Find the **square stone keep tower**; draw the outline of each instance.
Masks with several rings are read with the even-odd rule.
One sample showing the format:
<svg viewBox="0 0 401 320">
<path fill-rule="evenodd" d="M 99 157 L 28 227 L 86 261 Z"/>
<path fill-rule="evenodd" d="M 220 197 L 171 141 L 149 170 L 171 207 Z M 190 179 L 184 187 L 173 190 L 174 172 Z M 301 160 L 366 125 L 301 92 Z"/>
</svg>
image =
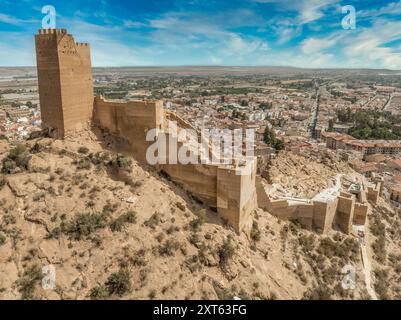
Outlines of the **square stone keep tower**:
<svg viewBox="0 0 401 320">
<path fill-rule="evenodd" d="M 49 130 L 51 136 L 58 138 L 63 138 L 70 134 L 81 130 L 88 125 L 92 118 L 93 106 L 93 83 L 89 44 L 83 43 L 76 43 L 72 35 L 68 34 L 65 29 L 40 29 L 35 38 L 39 89 L 42 127 Z"/>
</svg>

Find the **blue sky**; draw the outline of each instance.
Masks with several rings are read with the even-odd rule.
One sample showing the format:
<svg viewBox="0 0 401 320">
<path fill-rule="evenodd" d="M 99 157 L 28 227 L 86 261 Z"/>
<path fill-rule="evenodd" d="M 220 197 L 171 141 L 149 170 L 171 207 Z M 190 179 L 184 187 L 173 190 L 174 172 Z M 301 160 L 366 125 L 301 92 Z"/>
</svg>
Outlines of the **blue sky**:
<svg viewBox="0 0 401 320">
<path fill-rule="evenodd" d="M 41 26 L 42 15 L 41 8 L 45 5 L 53 5 L 57 11 L 57 28 L 67 28 L 79 42 L 90 42 L 92 51 L 92 62 L 94 66 L 223 65 L 256 65 L 328 68 L 378 68 L 401 69 L 401 0 L 356 0 L 170 0 L 90 1 L 66 0 L 62 1 L 16 0 L 0 0 L 0 66 L 16 66 L 35 65 L 33 36 Z M 350 4 L 356 8 L 356 30 L 344 30 L 341 23 L 345 15 L 341 8 Z"/>
</svg>

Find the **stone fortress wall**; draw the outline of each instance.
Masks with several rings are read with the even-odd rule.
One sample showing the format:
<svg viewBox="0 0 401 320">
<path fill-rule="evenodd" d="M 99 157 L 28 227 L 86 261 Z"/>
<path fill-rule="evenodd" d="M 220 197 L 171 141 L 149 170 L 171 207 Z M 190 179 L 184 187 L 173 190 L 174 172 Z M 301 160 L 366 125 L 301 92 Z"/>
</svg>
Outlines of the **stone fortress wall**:
<svg viewBox="0 0 401 320">
<path fill-rule="evenodd" d="M 376 202 L 382 190 L 380 183 L 373 187 L 369 187 L 358 195 L 342 193 L 330 200 L 315 199 L 303 201 L 297 201 L 282 199 L 272 199 L 268 196 L 259 176 L 256 176 L 256 158 L 228 165 L 204 163 L 200 161 L 196 164 L 170 164 L 170 160 L 177 157 L 176 152 L 172 152 L 169 143 L 177 144 L 179 151 L 182 146 L 189 150 L 194 147 L 189 141 L 181 138 L 179 134 L 169 126 L 172 120 L 176 123 L 179 131 L 185 129 L 192 129 L 198 137 L 197 144 L 202 143 L 201 136 L 190 124 L 171 111 L 164 109 L 162 101 L 130 101 L 126 102 L 106 101 L 101 95 L 93 99 L 93 84 L 89 44 L 75 43 L 73 37 L 64 29 L 41 30 L 35 37 L 40 101 L 43 128 L 48 130 L 54 137 L 62 138 L 87 126 L 91 121 L 125 142 L 123 147 L 141 162 L 146 162 L 146 154 L 153 141 L 146 141 L 146 136 L 149 130 L 156 129 L 165 135 L 168 142 L 165 163 L 155 165 L 158 170 L 167 174 L 170 178 L 207 205 L 216 209 L 219 215 L 235 228 L 236 232 L 249 231 L 252 224 L 251 214 L 257 206 L 283 219 L 297 220 L 307 229 L 315 229 L 326 233 L 335 223 L 344 233 L 351 233 L 352 224 L 365 224 L 368 209 L 366 199 Z"/>
<path fill-rule="evenodd" d="M 238 231 L 249 230 L 251 222 L 251 213 L 256 207 L 256 191 L 255 187 L 256 171 L 256 161 L 248 161 L 241 166 L 208 164 L 203 164 L 199 159 L 198 164 L 170 164 L 169 158 L 177 156 L 170 153 L 169 142 L 177 143 L 178 149 L 186 146 L 187 142 L 179 139 L 177 135 L 170 131 L 166 117 L 166 113 L 175 120 L 170 111 L 164 110 L 162 101 L 132 101 L 124 102 L 106 101 L 102 96 L 96 96 L 94 106 L 94 120 L 97 125 L 114 135 L 121 137 L 127 142 L 128 150 L 132 152 L 139 161 L 146 162 L 146 152 L 153 142 L 145 140 L 148 130 L 156 128 L 165 134 L 167 145 L 167 158 L 164 164 L 156 164 L 157 169 L 165 173 L 174 181 L 182 186 L 194 196 L 209 206 L 216 209 L 219 215 L 223 218 Z M 181 127 L 194 129 L 182 119 L 177 124 Z"/>
<path fill-rule="evenodd" d="M 125 148 L 140 161 L 145 162 L 147 149 L 153 142 L 146 141 L 146 133 L 152 129 L 157 129 L 167 135 L 168 139 L 176 142 L 179 147 L 185 145 L 186 141 L 181 141 L 169 131 L 167 126 L 168 118 L 178 122 L 178 126 L 188 129 L 192 127 L 177 115 L 164 110 L 162 101 L 131 101 L 127 102 L 107 101 L 100 97 L 93 98 L 93 84 L 89 44 L 75 43 L 73 36 L 67 33 L 66 29 L 41 29 L 35 37 L 40 100 L 43 128 L 48 130 L 55 138 L 62 138 L 82 129 L 92 121 L 127 142 Z M 161 164 L 156 167 L 170 176 L 172 180 L 180 184 L 207 205 L 213 208 L 239 232 L 250 225 L 252 211 L 256 208 L 256 193 L 255 189 L 256 161 L 247 161 L 243 166 L 214 165 L 208 164 Z"/>
<path fill-rule="evenodd" d="M 257 177 L 256 184 L 258 206 L 265 209 L 272 214 L 284 220 L 295 220 L 299 222 L 301 226 L 309 230 L 315 230 L 321 233 L 326 233 L 336 226 L 343 232 L 347 234 L 351 234 L 353 225 L 365 225 L 369 208 L 367 204 L 368 200 L 376 204 L 381 193 L 381 188 L 382 182 L 377 181 L 373 187 L 369 186 L 364 188 L 355 194 L 345 192 L 341 192 L 337 195 L 331 198 L 325 199 L 301 199 L 297 201 L 284 199 L 274 199 L 267 194 L 260 177 Z"/>
</svg>

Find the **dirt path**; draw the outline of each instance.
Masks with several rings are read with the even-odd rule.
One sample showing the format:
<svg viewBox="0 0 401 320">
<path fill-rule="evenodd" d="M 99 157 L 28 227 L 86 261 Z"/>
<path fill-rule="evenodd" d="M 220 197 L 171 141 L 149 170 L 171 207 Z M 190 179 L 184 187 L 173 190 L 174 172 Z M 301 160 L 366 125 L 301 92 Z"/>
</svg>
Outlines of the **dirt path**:
<svg viewBox="0 0 401 320">
<path fill-rule="evenodd" d="M 365 279 L 366 289 L 372 300 L 378 300 L 378 299 L 372 285 L 371 271 L 371 267 L 366 247 L 367 238 L 366 237 L 366 232 L 365 235 L 364 239 L 360 242 L 360 246 L 362 258 L 363 267 L 363 271 Z"/>
</svg>

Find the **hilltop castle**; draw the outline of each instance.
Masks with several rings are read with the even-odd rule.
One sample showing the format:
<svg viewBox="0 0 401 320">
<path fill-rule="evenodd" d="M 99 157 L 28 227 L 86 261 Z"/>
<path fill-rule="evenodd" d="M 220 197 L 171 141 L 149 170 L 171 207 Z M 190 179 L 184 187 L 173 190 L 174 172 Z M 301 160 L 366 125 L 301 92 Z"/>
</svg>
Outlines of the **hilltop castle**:
<svg viewBox="0 0 401 320">
<path fill-rule="evenodd" d="M 146 136 L 149 130 L 155 129 L 167 136 L 170 143 L 191 149 L 191 143 L 180 138 L 179 134 L 170 128 L 170 122 L 174 121 L 178 127 L 178 131 L 185 129 L 197 130 L 173 112 L 164 109 L 162 101 L 131 101 L 125 102 L 107 101 L 101 96 L 94 98 L 89 44 L 75 43 L 74 38 L 64 29 L 40 30 L 35 37 L 42 126 L 52 137 L 63 138 L 71 133 L 82 130 L 90 124 L 94 124 L 125 142 L 124 150 L 134 155 L 137 160 L 145 162 L 147 149 L 153 143 L 146 140 Z M 365 224 L 368 211 L 367 200 L 376 202 L 381 192 L 381 182 L 362 188 L 354 194 L 343 192 L 308 200 L 286 199 L 274 199 L 268 196 L 260 178 L 256 176 L 256 159 L 244 158 L 242 162 L 233 165 L 206 163 L 173 164 L 169 161 L 156 165 L 157 169 L 165 174 L 206 205 L 214 209 L 238 232 L 244 231 L 248 234 L 252 226 L 251 214 L 257 207 L 265 208 L 272 214 L 286 220 L 297 220 L 304 228 L 319 230 L 324 233 L 330 230 L 334 224 L 345 233 L 351 233 L 353 224 L 360 225 Z M 173 152 L 167 152 L 166 157 L 177 157 Z"/>
<path fill-rule="evenodd" d="M 149 130 L 156 129 L 166 135 L 169 141 L 173 141 L 178 145 L 190 148 L 188 141 L 182 141 L 175 132 L 170 132 L 169 121 L 177 122 L 180 131 L 185 128 L 195 130 L 191 125 L 174 113 L 164 109 L 162 101 L 130 101 L 126 102 L 106 101 L 103 97 L 99 96 L 94 99 L 91 62 L 89 45 L 76 43 L 72 35 L 68 34 L 65 29 L 41 30 L 35 37 L 40 100 L 43 129 L 47 130 L 52 137 L 63 138 L 74 132 L 79 131 L 88 126 L 90 122 L 127 142 L 123 149 L 134 155 L 137 160 L 144 162 L 146 158 L 146 152 L 152 142 L 146 141 L 146 135 Z M 163 172 L 199 200 L 217 211 L 237 232 L 244 230 L 249 231 L 251 227 L 251 214 L 256 207 L 256 160 L 248 160 L 239 165 L 193 164 L 163 164 L 157 165 L 157 169 Z M 170 151 L 167 157 L 176 157 Z"/>
</svg>

